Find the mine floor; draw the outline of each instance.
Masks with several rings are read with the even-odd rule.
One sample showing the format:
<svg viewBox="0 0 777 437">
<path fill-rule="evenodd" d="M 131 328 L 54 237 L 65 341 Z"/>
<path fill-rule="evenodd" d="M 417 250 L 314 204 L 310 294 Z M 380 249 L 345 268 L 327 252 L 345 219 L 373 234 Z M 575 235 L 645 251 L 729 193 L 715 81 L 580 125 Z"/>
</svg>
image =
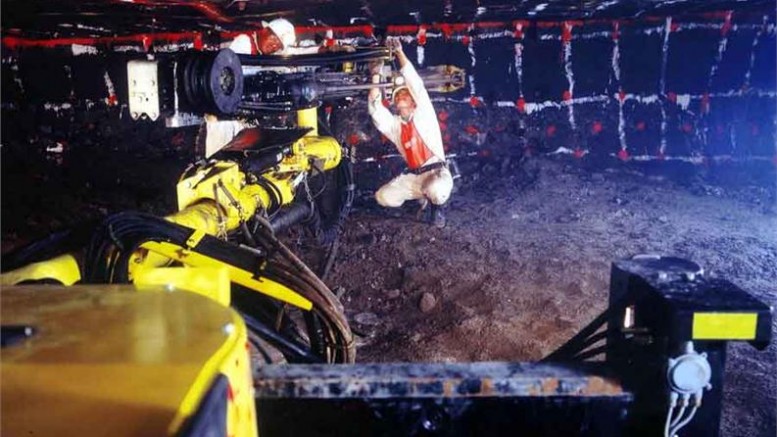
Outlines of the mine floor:
<svg viewBox="0 0 777 437">
<path fill-rule="evenodd" d="M 589 170 L 568 159 L 536 158 L 521 162 L 465 165 L 446 213 L 449 226 L 439 230 L 417 220 L 413 204 L 392 212 L 378 207 L 366 192 L 357 201 L 340 240 L 335 264 L 325 280 L 341 298 L 358 337 L 358 362 L 420 361 L 451 362 L 491 360 L 527 361 L 541 359 L 603 311 L 607 304 L 610 262 L 637 253 L 660 253 L 689 258 L 704 266 L 707 274 L 726 278 L 772 305 L 777 304 L 777 217 L 773 189 L 743 184 L 726 190 L 703 177 L 667 178 L 617 165 L 610 169 Z M 89 155 L 63 164 L 37 164 L 3 156 L 3 252 L 62 227 L 127 209 L 163 214 L 174 208 L 174 182 L 187 163 L 183 159 L 126 157 Z M 777 346 L 759 352 L 744 343 L 730 348 L 722 436 L 775 436 L 777 394 Z M 292 247 L 313 262 L 316 250 L 303 233 L 293 233 L 287 238 Z"/>
</svg>

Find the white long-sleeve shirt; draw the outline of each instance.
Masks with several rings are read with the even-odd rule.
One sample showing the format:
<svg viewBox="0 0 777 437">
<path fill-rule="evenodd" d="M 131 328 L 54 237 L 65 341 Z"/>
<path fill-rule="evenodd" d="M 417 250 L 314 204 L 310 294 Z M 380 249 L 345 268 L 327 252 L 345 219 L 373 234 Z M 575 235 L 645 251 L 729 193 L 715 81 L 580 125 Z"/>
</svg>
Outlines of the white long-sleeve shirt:
<svg viewBox="0 0 777 437">
<path fill-rule="evenodd" d="M 414 123 L 421 138 L 434 156 L 424 164 L 428 164 L 437 161 L 445 161 L 445 154 L 443 146 L 442 137 L 436 113 L 424 84 L 411 62 L 407 62 L 400 71 L 416 104 L 416 108 L 411 119 Z M 404 157 L 401 138 L 401 126 L 403 122 L 400 116 L 394 115 L 383 105 L 381 95 L 368 102 L 368 110 L 376 128 L 392 142 Z"/>
</svg>

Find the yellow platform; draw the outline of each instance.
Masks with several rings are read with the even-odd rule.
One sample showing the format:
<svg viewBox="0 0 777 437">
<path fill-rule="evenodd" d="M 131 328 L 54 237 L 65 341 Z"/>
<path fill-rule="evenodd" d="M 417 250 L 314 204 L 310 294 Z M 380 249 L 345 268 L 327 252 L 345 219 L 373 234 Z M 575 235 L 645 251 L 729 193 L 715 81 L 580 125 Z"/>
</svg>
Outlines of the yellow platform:
<svg viewBox="0 0 777 437">
<path fill-rule="evenodd" d="M 229 378 L 228 435 L 256 435 L 256 422 L 244 324 L 234 311 L 200 295 L 183 291 L 167 291 L 160 287 L 138 294 L 133 286 L 92 285 L 68 287 L 29 286 L 4 288 L 0 292 L 2 326 L 32 326 L 36 332 L 28 338 L 3 349 L 0 365 L 2 418 L 0 433 L 4 436 L 105 435 L 119 436 L 132 435 L 145 436 L 178 434 L 198 408 L 202 398 L 218 375 L 223 374 Z"/>
</svg>

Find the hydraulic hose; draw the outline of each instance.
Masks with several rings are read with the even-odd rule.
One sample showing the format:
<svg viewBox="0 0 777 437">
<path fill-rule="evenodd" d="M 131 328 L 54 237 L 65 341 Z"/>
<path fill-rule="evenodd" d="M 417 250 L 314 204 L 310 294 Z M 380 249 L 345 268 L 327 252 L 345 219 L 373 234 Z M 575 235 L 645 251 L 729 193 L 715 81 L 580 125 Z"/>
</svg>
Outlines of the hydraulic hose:
<svg viewBox="0 0 777 437">
<path fill-rule="evenodd" d="M 325 353 L 318 359 L 328 362 L 354 362 L 355 350 L 352 335 L 340 303 L 324 283 L 307 268 L 287 247 L 277 240 L 265 220 L 265 226 L 254 235 L 257 244 L 263 251 L 247 250 L 206 234 L 195 247 L 187 248 L 240 269 L 246 270 L 280 283 L 295 291 L 313 303 L 311 314 L 317 322 L 309 324 L 309 336 L 315 336 L 316 340 L 312 342 Z M 187 241 L 193 230 L 157 217 L 138 213 L 120 213 L 105 220 L 93 237 L 87 250 L 85 280 L 94 283 L 116 283 L 129 282 L 129 261 L 144 242 L 166 242 L 182 247 L 187 247 Z M 299 358 L 305 360 L 311 358 L 285 343 L 278 343 L 266 331 L 263 335 L 260 327 L 257 334 L 276 345 L 283 352 L 290 354 L 290 360 Z"/>
<path fill-rule="evenodd" d="M 307 202 L 296 202 L 288 207 L 279 211 L 276 215 L 271 218 L 270 222 L 273 232 L 281 232 L 298 223 L 310 217 L 312 212 L 311 205 Z"/>
</svg>

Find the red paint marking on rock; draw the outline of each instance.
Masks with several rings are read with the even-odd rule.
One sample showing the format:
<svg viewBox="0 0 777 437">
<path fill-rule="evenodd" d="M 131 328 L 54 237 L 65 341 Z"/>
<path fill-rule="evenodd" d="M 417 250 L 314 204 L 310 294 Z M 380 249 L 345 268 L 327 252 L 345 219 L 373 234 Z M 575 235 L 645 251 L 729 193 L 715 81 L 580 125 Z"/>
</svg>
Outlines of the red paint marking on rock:
<svg viewBox="0 0 777 437">
<path fill-rule="evenodd" d="M 444 24 L 442 25 L 441 26 L 441 30 L 445 39 L 448 40 L 452 35 L 453 31 L 452 27 L 448 24 Z"/>
<path fill-rule="evenodd" d="M 523 39 L 524 34 L 523 31 L 523 23 L 519 22 L 515 22 L 515 29 L 513 33 L 514 38 L 519 39 Z"/>
<path fill-rule="evenodd" d="M 526 107 L 525 109 L 526 103 L 524 98 L 519 98 L 516 102 L 516 106 L 519 112 L 524 113 L 526 112 Z"/>
<path fill-rule="evenodd" d="M 141 39 L 142 44 L 144 48 L 144 51 L 147 52 L 150 50 L 152 43 L 152 39 L 146 35 L 143 35 Z"/>
<path fill-rule="evenodd" d="M 422 27 L 419 28 L 419 31 L 417 36 L 417 40 L 418 44 L 422 46 L 426 44 L 427 41 L 426 28 L 422 26 Z"/>
<path fill-rule="evenodd" d="M 732 27 L 731 21 L 732 15 L 732 11 L 728 11 L 725 17 L 725 20 L 722 27 L 721 28 L 721 34 L 722 36 L 726 36 L 731 29 Z"/>
<path fill-rule="evenodd" d="M 572 38 L 572 24 L 569 22 L 564 22 L 562 33 L 562 40 L 565 44 L 566 43 L 570 42 Z"/>
</svg>

